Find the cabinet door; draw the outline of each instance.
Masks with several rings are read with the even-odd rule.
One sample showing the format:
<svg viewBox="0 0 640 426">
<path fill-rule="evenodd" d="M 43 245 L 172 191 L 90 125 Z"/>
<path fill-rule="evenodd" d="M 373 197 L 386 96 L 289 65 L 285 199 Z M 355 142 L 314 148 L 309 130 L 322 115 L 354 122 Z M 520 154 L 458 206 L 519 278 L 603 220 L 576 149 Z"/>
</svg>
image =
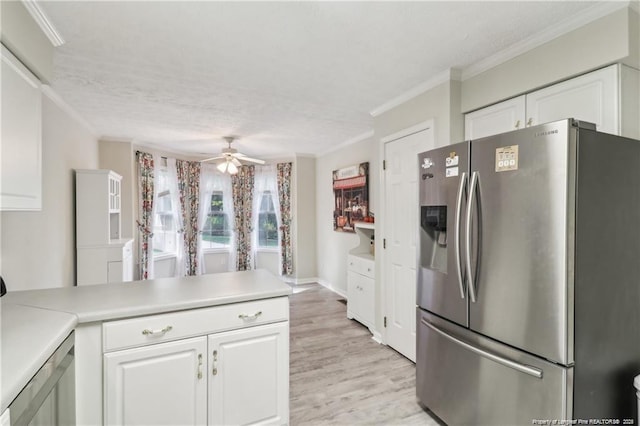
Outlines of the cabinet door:
<svg viewBox="0 0 640 426">
<path fill-rule="evenodd" d="M 359 293 L 359 279 L 360 275 L 350 270 L 347 273 L 347 317 L 350 319 L 356 317 L 356 320 L 361 314 L 362 309 L 361 306 L 361 302 Z"/>
<path fill-rule="evenodd" d="M 361 316 L 362 320 L 367 326 L 372 327 L 374 322 L 374 290 L 375 286 L 373 278 L 362 276 L 360 279 L 360 284 L 361 312 Z"/>
<path fill-rule="evenodd" d="M 1 173 L 0 180 L 0 210 L 40 210 L 42 201 L 41 156 L 41 99 L 40 82 L 2 45 L 1 84 L 1 94 L 2 98 L 1 121 L 0 168 Z"/>
<path fill-rule="evenodd" d="M 287 424 L 289 407 L 288 383 L 289 379 L 289 355 L 288 322 L 277 323 L 210 335 L 208 348 L 209 366 L 209 425 Z"/>
<path fill-rule="evenodd" d="M 374 319 L 374 279 L 359 274 L 352 271 L 348 271 L 348 318 L 354 318 L 368 327 L 373 327 Z"/>
<path fill-rule="evenodd" d="M 123 279 L 124 277 L 124 270 L 123 261 L 111 261 L 106 264 L 108 265 L 107 270 L 107 282 L 111 283 L 114 282 L 120 282 L 127 281 Z"/>
<path fill-rule="evenodd" d="M 525 96 L 523 95 L 499 103 L 467 114 L 465 114 L 465 140 L 471 140 L 519 129 L 525 127 Z"/>
<path fill-rule="evenodd" d="M 526 103 L 527 125 L 535 125 L 568 118 L 590 122 L 595 124 L 598 131 L 614 134 L 619 134 L 618 70 L 616 64 L 609 67 L 568 80 L 528 94 Z"/>
<path fill-rule="evenodd" d="M 206 423 L 207 407 L 206 366 L 206 337 L 201 337 L 164 343 L 110 353 L 104 355 L 105 394 L 105 425 L 201 425 Z"/>
</svg>

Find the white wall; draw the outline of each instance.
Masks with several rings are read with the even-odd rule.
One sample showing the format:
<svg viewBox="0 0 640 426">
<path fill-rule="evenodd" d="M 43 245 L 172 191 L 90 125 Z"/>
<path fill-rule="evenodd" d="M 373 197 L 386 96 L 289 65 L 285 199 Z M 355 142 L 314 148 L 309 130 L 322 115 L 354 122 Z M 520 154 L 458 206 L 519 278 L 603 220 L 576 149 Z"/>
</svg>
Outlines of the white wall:
<svg viewBox="0 0 640 426">
<path fill-rule="evenodd" d="M 133 238 L 135 234 L 135 218 L 137 210 L 137 203 L 134 197 L 134 193 L 133 189 L 137 180 L 137 171 L 134 163 L 131 158 L 135 158 L 135 154 L 132 143 L 124 141 L 117 141 L 101 140 L 98 142 L 99 156 L 99 168 L 112 170 L 122 176 L 121 189 L 121 232 L 122 238 Z"/>
<path fill-rule="evenodd" d="M 317 269 L 319 281 L 346 296 L 347 286 L 347 259 L 348 251 L 359 244 L 359 237 L 354 233 L 337 232 L 333 230 L 334 195 L 332 185 L 332 171 L 363 162 L 369 162 L 369 181 L 370 209 L 373 213 L 377 213 L 378 204 L 379 164 L 377 142 L 374 136 L 322 156 L 316 159 L 316 176 L 315 181 L 316 203 Z"/>
<path fill-rule="evenodd" d="M 42 210 L 37 212 L 1 212 L 1 234 L 2 275 L 8 286 L 8 291 L 71 286 L 75 285 L 75 198 L 74 169 L 89 169 L 98 167 L 98 148 L 96 136 L 47 97 L 43 95 L 43 114 L 42 129 L 43 199 Z"/>
<path fill-rule="evenodd" d="M 640 53 L 639 20 L 638 13 L 629 8 L 625 8 L 599 19 L 561 36 L 476 76 L 465 80 L 462 89 L 462 111 L 467 112 L 571 77 L 616 62 L 622 62 L 637 69 L 640 68 Z"/>
<path fill-rule="evenodd" d="M 294 277 L 297 282 L 305 282 L 314 281 L 318 275 L 316 249 L 316 230 L 317 226 L 316 205 L 316 158 L 297 156 L 293 165 L 292 178 L 292 199 L 293 219 L 292 230 L 294 270 Z"/>
<path fill-rule="evenodd" d="M 456 80 L 450 80 L 432 88 L 400 105 L 375 117 L 374 122 L 375 135 L 378 140 L 428 120 L 432 119 L 434 123 L 435 140 L 436 146 L 440 146 L 462 141 L 464 133 L 464 123 L 460 108 L 461 82 Z"/>
</svg>

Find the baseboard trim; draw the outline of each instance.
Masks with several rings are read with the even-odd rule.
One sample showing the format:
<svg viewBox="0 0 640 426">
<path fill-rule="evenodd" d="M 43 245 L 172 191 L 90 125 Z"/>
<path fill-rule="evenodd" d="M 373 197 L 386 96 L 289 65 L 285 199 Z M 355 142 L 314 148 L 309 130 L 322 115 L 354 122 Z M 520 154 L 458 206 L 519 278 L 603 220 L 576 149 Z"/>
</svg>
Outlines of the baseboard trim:
<svg viewBox="0 0 640 426">
<path fill-rule="evenodd" d="M 315 283 L 319 282 L 317 277 L 305 278 L 296 278 L 283 276 L 282 280 L 290 284 L 297 285 L 301 285 Z"/>
<path fill-rule="evenodd" d="M 324 280 L 318 278 L 315 282 L 330 290 L 344 298 L 347 299 L 347 295 L 341 290 L 337 289 L 330 283 Z"/>
<path fill-rule="evenodd" d="M 382 336 L 380 332 L 369 329 L 372 331 L 372 339 L 379 344 L 385 344 L 383 341 Z"/>
</svg>

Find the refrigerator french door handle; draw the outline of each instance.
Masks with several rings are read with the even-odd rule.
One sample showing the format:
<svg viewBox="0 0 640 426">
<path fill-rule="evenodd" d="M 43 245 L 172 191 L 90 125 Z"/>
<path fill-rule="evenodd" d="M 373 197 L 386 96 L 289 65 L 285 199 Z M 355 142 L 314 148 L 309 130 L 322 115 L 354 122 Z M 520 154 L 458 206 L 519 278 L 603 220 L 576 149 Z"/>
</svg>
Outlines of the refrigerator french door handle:
<svg viewBox="0 0 640 426">
<path fill-rule="evenodd" d="M 495 354 L 479 348 L 463 341 L 451 335 L 426 321 L 424 318 L 421 318 L 421 323 L 428 327 L 443 337 L 478 355 L 505 366 L 540 379 L 543 377 L 543 371 L 537 368 L 528 365 L 522 364 L 504 357 Z"/>
<path fill-rule="evenodd" d="M 462 216 L 462 202 L 464 193 L 466 188 L 467 178 L 466 172 L 462 172 L 460 180 L 460 183 L 457 196 L 455 218 L 455 244 L 456 266 L 456 271 L 460 290 L 461 298 L 464 299 L 465 295 L 460 252 L 460 236 Z"/>
<path fill-rule="evenodd" d="M 478 172 L 474 171 L 471 176 L 471 181 L 469 187 L 469 192 L 466 216 L 466 227 L 465 250 L 465 259 L 468 281 L 469 295 L 471 302 L 476 303 L 476 296 L 475 279 L 472 267 L 472 255 L 471 251 L 472 245 L 472 226 L 473 216 L 474 194 L 475 196 L 478 180 Z"/>
</svg>

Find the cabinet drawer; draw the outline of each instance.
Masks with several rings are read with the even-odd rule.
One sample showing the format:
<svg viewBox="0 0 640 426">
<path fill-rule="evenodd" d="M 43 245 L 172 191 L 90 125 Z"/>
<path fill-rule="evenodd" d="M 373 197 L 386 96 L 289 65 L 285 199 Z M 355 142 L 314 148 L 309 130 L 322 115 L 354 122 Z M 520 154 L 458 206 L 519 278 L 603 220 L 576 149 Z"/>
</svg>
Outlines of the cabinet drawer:
<svg viewBox="0 0 640 426">
<path fill-rule="evenodd" d="M 146 345 L 223 331 L 288 320 L 289 316 L 288 297 L 283 297 L 276 298 L 182 311 L 103 323 L 103 351 L 107 352 L 120 349 Z"/>
<path fill-rule="evenodd" d="M 373 260 L 358 256 L 354 255 L 348 255 L 348 269 L 359 274 L 364 275 L 373 279 L 375 275 L 375 263 Z"/>
</svg>

